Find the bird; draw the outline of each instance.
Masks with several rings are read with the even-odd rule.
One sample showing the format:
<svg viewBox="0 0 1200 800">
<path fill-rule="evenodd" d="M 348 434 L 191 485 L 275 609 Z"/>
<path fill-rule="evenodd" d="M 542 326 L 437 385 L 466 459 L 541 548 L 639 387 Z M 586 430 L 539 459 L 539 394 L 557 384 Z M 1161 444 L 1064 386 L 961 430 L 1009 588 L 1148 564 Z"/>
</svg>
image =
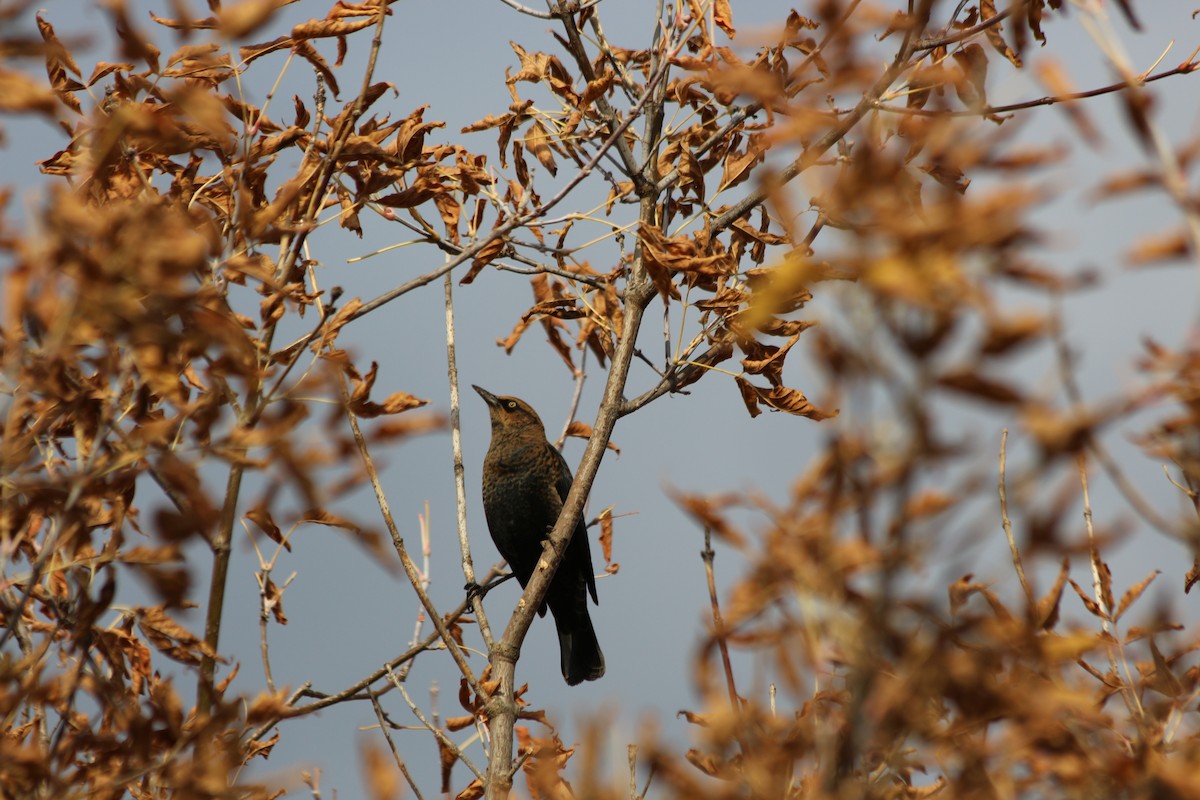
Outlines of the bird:
<svg viewBox="0 0 1200 800">
<path fill-rule="evenodd" d="M 485 516 L 493 542 L 523 588 L 528 584 L 542 555 L 543 545 L 557 521 L 573 480 L 571 470 L 560 452 L 547 439 L 542 421 L 530 405 L 516 397 L 497 396 L 472 384 L 488 406 L 491 425 L 491 441 L 482 468 L 482 493 Z M 562 675 L 569 686 L 601 678 L 605 672 L 605 663 L 588 610 L 587 595 L 598 605 L 595 578 L 585 522 L 579 519 L 538 612 L 543 618 L 548 607 L 554 619 L 559 642 Z"/>
</svg>

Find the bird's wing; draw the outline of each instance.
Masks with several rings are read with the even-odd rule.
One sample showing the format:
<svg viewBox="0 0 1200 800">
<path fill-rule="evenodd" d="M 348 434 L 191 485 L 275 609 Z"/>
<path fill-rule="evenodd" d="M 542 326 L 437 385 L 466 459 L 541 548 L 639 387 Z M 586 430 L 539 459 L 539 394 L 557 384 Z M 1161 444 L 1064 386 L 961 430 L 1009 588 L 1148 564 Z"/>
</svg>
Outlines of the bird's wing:
<svg viewBox="0 0 1200 800">
<path fill-rule="evenodd" d="M 582 513 L 569 543 L 567 557 L 580 564 L 586 568 L 586 584 L 593 602 L 598 603 L 598 599 L 589 542 L 586 531 L 586 526 Z M 568 464 L 560 452 L 548 443 L 546 445 L 556 454 L 559 467 L 559 475 L 556 485 L 557 492 L 561 501 L 565 501 L 573 481 L 572 473 Z M 572 551 L 576 552 L 582 555 L 572 555 Z"/>
</svg>

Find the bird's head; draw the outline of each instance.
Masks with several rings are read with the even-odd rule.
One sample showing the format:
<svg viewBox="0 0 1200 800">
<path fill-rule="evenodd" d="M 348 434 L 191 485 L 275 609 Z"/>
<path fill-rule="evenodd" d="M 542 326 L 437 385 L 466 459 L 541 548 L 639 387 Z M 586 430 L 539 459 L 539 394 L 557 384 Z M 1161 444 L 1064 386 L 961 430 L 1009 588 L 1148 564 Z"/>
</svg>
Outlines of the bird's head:
<svg viewBox="0 0 1200 800">
<path fill-rule="evenodd" d="M 488 405 L 493 433 L 534 430 L 544 437 L 544 427 L 537 413 L 524 401 L 511 396 L 497 396 L 476 385 L 471 385 Z"/>
</svg>

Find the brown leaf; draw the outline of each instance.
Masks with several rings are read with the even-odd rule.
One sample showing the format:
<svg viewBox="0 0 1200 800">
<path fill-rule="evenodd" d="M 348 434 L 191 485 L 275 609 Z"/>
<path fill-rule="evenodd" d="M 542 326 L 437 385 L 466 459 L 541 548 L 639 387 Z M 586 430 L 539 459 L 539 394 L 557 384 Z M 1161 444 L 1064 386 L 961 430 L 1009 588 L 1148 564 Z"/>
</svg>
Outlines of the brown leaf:
<svg viewBox="0 0 1200 800">
<path fill-rule="evenodd" d="M 1166 261 L 1175 261 L 1187 259 L 1190 251 L 1190 238 L 1185 230 L 1177 230 L 1162 234 L 1154 234 L 1141 237 L 1127 255 L 1128 260 L 1135 266 L 1143 266 L 1154 263 Z"/>
<path fill-rule="evenodd" d="M 756 417 L 762 413 L 758 405 L 758 392 L 754 386 L 744 379 L 738 376 L 735 381 L 748 412 L 752 418 Z"/>
<path fill-rule="evenodd" d="M 68 72 L 81 78 L 80 71 L 71 53 L 57 37 L 52 26 L 38 13 L 35 18 L 45 46 L 44 54 L 47 72 L 51 84 L 59 99 L 76 113 L 82 113 L 80 103 L 73 92 L 84 89 L 83 85 L 68 76 Z"/>
<path fill-rule="evenodd" d="M 812 405 L 800 391 L 782 386 L 776 386 L 766 389 L 754 385 L 738 377 L 737 382 L 745 400 L 748 391 L 753 393 L 754 399 L 780 411 L 819 421 L 837 416 L 840 411 L 836 409 L 827 412 Z M 757 416 L 756 405 L 753 409 L 747 400 L 747 407 L 751 412 L 751 416 Z"/>
<path fill-rule="evenodd" d="M 728 521 L 721 512 L 722 508 L 719 502 L 701 495 L 680 493 L 672 493 L 672 498 L 703 527 L 709 529 L 719 537 L 736 546 L 741 547 L 745 545 L 745 539 Z"/>
<path fill-rule="evenodd" d="M 991 45 L 1018 69 L 1022 67 L 1022 59 L 1005 41 L 1002 35 L 1001 24 L 998 20 L 995 24 L 988 26 L 985 30 L 985 34 Z M 979 6 L 981 19 L 984 23 L 996 17 L 995 0 L 980 0 Z"/>
<path fill-rule="evenodd" d="M 1064 557 L 1061 563 L 1060 570 L 1053 587 L 1044 597 L 1037 601 L 1034 621 L 1038 629 L 1046 631 L 1051 630 L 1058 621 L 1060 602 L 1068 576 L 1069 566 L 1069 560 Z"/>
<path fill-rule="evenodd" d="M 1049 321 L 1043 315 L 1027 313 L 997 317 L 989 320 L 981 346 L 982 353 L 989 355 L 1001 355 L 1033 342 L 1049 331 Z"/>
<path fill-rule="evenodd" d="M 283 625 L 288 625 L 288 620 L 283 610 L 282 603 L 282 590 L 275 584 L 271 578 L 267 577 L 263 583 L 262 588 L 262 600 L 265 610 L 270 612 L 278 624 Z"/>
<path fill-rule="evenodd" d="M 554 177 L 557 173 L 557 165 L 550 144 L 550 136 L 540 121 L 535 121 L 524 138 L 526 147 L 550 173 Z"/>
<path fill-rule="evenodd" d="M 382 535 L 377 531 L 369 530 L 346 518 L 331 513 L 323 509 L 315 508 L 304 512 L 300 521 L 338 528 L 352 534 L 357 542 L 367 549 L 375 559 L 377 563 L 392 572 L 396 572 L 398 568 L 395 557 L 384 548 Z"/>
<path fill-rule="evenodd" d="M 960 73 L 960 77 L 954 82 L 954 87 L 961 101 L 971 110 L 978 110 L 987 105 L 986 84 L 988 61 L 982 46 L 971 43 L 951 53 Z"/>
<path fill-rule="evenodd" d="M 458 759 L 458 755 L 456 751 L 445 744 L 444 739 L 439 737 L 437 740 L 438 747 L 441 781 L 441 793 L 444 795 L 449 793 L 453 768 Z"/>
<path fill-rule="evenodd" d="M 734 39 L 736 31 L 733 26 L 732 13 L 729 0 L 714 0 L 713 5 L 713 18 L 716 25 L 723 30 L 730 39 Z"/>
<path fill-rule="evenodd" d="M 1108 615 L 1104 613 L 1099 604 L 1087 594 L 1083 590 L 1073 579 L 1068 579 L 1070 583 L 1075 590 L 1088 611 L 1095 616 L 1101 619 L 1110 621 Z"/>
<path fill-rule="evenodd" d="M 381 442 L 391 442 L 411 436 L 423 434 L 445 429 L 449 423 L 448 418 L 443 414 L 435 413 L 417 414 L 407 415 L 399 419 L 391 419 L 381 422 L 367 434 L 368 441 L 372 443 Z"/>
<path fill-rule="evenodd" d="M 559 319 L 578 319 L 587 316 L 587 312 L 577 306 L 577 298 L 571 297 L 549 299 L 538 303 L 521 315 L 524 321 L 536 316 L 549 316 Z"/>
<path fill-rule="evenodd" d="M 593 431 L 592 426 L 577 420 L 573 420 L 568 427 L 566 432 L 566 436 L 586 439 L 590 439 Z M 620 455 L 620 449 L 611 440 L 605 444 L 607 448 Z"/>
<path fill-rule="evenodd" d="M 1161 572 L 1161 570 L 1155 570 L 1143 580 L 1126 591 L 1122 597 L 1113 616 L 1113 621 L 1117 622 L 1131 605 L 1134 602 L 1140 597 L 1145 590 Z"/>
<path fill-rule="evenodd" d="M 56 94 L 25 74 L 14 70 L 0 69 L 0 111 L 19 113 L 38 113 L 53 116 L 59 106 L 59 99 Z"/>
<path fill-rule="evenodd" d="M 483 783 L 479 778 L 475 778 L 465 789 L 456 796 L 455 800 L 478 800 L 486 795 Z"/>
<path fill-rule="evenodd" d="M 284 546 L 290 553 L 292 549 L 290 542 L 284 538 L 282 532 L 273 520 L 269 510 L 263 506 L 257 506 L 246 513 L 246 518 L 255 523 L 257 527 L 273 541 Z"/>
<path fill-rule="evenodd" d="M 1075 87 L 1060 64 L 1049 58 L 1040 58 L 1035 61 L 1034 74 L 1053 96 L 1065 97 L 1075 93 Z M 1085 112 L 1081 103 L 1073 100 L 1065 100 L 1055 105 L 1065 112 L 1083 140 L 1094 148 L 1099 147 L 1102 142 L 1099 132 Z"/>
<path fill-rule="evenodd" d="M 1008 384 L 979 374 L 970 367 L 963 367 L 947 372 L 938 377 L 937 384 L 943 387 L 982 400 L 1006 405 L 1020 403 L 1023 398 L 1019 391 Z"/>
<path fill-rule="evenodd" d="M 612 562 L 612 547 L 613 521 L 612 510 L 614 506 L 610 505 L 599 513 L 597 518 L 600 522 L 601 530 L 599 541 L 606 566 L 606 573 L 615 574 L 620 567 Z"/>
<path fill-rule="evenodd" d="M 460 281 L 460 285 L 470 284 L 482 269 L 504 251 L 507 246 L 505 238 L 501 236 L 493 236 L 484 247 L 479 250 L 473 258 L 471 267 Z"/>
<path fill-rule="evenodd" d="M 404 392 L 396 392 L 390 395 L 381 403 L 370 401 L 369 395 L 377 376 L 378 362 L 372 362 L 372 366 L 366 375 L 359 379 L 352 379 L 355 386 L 350 398 L 349 409 L 359 417 L 372 418 L 384 415 L 400 413 L 409 409 L 427 405 L 429 401 L 416 398 Z"/>
<path fill-rule="evenodd" d="M 289 4 L 289 0 L 244 0 L 231 4 L 227 1 L 217 8 L 216 18 L 219 29 L 225 38 L 234 39 L 250 35 L 266 24 L 271 18 L 279 6 Z"/>
<path fill-rule="evenodd" d="M 189 665 L 198 666 L 201 661 L 201 656 L 218 657 L 208 645 L 168 616 L 162 607 L 134 607 L 133 612 L 139 629 L 150 643 L 158 650 L 171 659 Z"/>
<path fill-rule="evenodd" d="M 282 690 L 274 693 L 264 692 L 259 694 L 249 705 L 245 712 L 246 722 L 251 725 L 256 725 L 277 720 L 286 714 L 291 708 L 287 701 L 287 692 Z"/>
<path fill-rule="evenodd" d="M 1155 667 L 1154 671 L 1148 684 L 1151 688 L 1168 697 L 1175 698 L 1184 693 L 1184 687 L 1157 646 L 1155 639 L 1151 636 L 1148 642 Z"/>
<path fill-rule="evenodd" d="M 721 182 L 721 189 L 735 186 L 749 178 L 753 167 L 764 159 L 767 148 L 766 144 L 760 138 L 752 137 L 746 151 L 742 152 L 733 150 L 725 157 Z"/>
</svg>

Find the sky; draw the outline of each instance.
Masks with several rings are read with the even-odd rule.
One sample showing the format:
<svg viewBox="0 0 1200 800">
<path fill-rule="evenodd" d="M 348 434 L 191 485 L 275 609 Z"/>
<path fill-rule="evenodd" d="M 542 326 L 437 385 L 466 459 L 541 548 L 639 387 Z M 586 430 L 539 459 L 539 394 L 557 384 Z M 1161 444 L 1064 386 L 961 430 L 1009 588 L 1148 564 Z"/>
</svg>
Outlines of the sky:
<svg viewBox="0 0 1200 800">
<path fill-rule="evenodd" d="M 664 398 L 619 422 L 613 438 L 621 453 L 606 455 L 590 498 L 589 515 L 615 504 L 614 557 L 621 571 L 598 580 L 599 604 L 591 613 L 608 663 L 605 679 L 569 689 L 559 678 L 557 646 L 549 620 L 535 620 L 516 674 L 534 687 L 532 702 L 555 718 L 568 745 L 580 737 L 580 722 L 597 713 L 610 714 L 608 760 L 616 775 L 624 769 L 626 746 L 645 719 L 654 719 L 663 736 L 685 745 L 691 732 L 676 712 L 699 704 L 685 675 L 708 621 L 701 532 L 671 500 L 669 489 L 693 492 L 752 491 L 781 502 L 832 426 L 855 424 L 852 403 L 838 420 L 820 423 L 772 412 L 750 420 L 732 380 L 714 376 L 692 387 L 690 395 Z M 1196 264 L 1130 270 L 1123 257 L 1139 236 L 1177 225 L 1178 215 L 1162 197 L 1143 195 L 1097 203 L 1092 193 L 1112 169 L 1152 167 L 1112 96 L 1086 103 L 1103 136 L 1102 147 L 1084 149 L 1057 108 L 1029 111 L 1019 137 L 1032 144 L 1064 144 L 1072 154 L 1045 182 L 1058 195 L 1039 210 L 1036 221 L 1051 234 L 1038 255 L 1065 272 L 1091 267 L 1102 276 L 1098 285 L 1067 300 L 1064 309 L 1085 395 L 1097 399 L 1133 390 L 1140 382 L 1132 363 L 1145 336 L 1176 346 L 1192 334 L 1197 308 Z M 296 573 L 283 598 L 290 625 L 269 631 L 275 683 L 337 692 L 407 648 L 418 612 L 407 582 L 341 535 L 313 525 L 298 532 L 275 568 L 276 581 Z M 521 15 L 498 0 L 399 1 L 387 23 L 377 76 L 396 87 L 380 104 L 400 116 L 428 103 L 425 119 L 447 122 L 427 143 L 458 140 L 462 126 L 508 107 L 503 71 L 519 64 L 508 42 L 557 53 L 550 22 Z M 526 277 L 485 269 L 471 286 L 454 286 L 459 382 L 526 399 L 556 435 L 564 423 L 574 387 L 571 376 L 533 327 L 509 356 L 497 345 L 532 301 Z M 449 411 L 442 287 L 437 283 L 400 298 L 349 327 L 340 342 L 363 362 L 379 362 L 378 396 L 401 390 L 429 400 L 435 410 Z M 429 511 L 431 596 L 440 609 L 452 609 L 462 597 L 449 434 L 418 438 L 379 454 L 389 503 L 410 549 L 419 552 L 419 516 Z M 320 768 L 324 796 L 358 797 L 361 743 L 382 744 L 370 705 L 355 702 L 288 723 L 270 761 L 254 763 L 248 778 L 283 781 L 302 795 L 298 772 Z M 328 225 L 311 240 L 321 282 L 366 300 L 441 263 L 436 253 L 410 246 L 363 258 L 409 238 L 399 226 L 365 213 L 363 239 Z M 1127 522 L 1136 532 L 1111 554 L 1118 588 L 1162 568 L 1159 590 L 1194 628 L 1197 615 L 1178 591 L 1191 558 L 1182 547 L 1139 525 L 1098 474 L 1091 494 L 1096 517 Z M 1015 584 L 995 508 L 982 508 L 952 527 L 953 546 L 918 579 L 940 598 L 948 582 L 969 571 L 1012 594 Z M 242 663 L 236 686 L 252 695 L 263 686 L 258 650 L 256 558 L 244 535 L 236 541 L 221 649 Z M 1141 3 L 1141 33 L 1114 15 L 1113 25 L 1137 69 L 1147 69 L 1174 39 L 1162 66 L 1178 64 L 1200 43 L 1200 22 L 1191 19 L 1192 3 Z M 5 119 L 0 179 L 19 188 L 18 207 L 36 208 L 48 182 L 32 165 L 61 147 L 41 121 Z M 485 404 L 469 391 L 461 396 L 469 527 L 477 571 L 499 560 L 486 532 L 479 495 L 479 468 L 490 436 Z M 1081 89 L 1110 83 L 1114 78 L 1076 12 L 1047 22 L 1048 48 Z M 1197 75 L 1154 83 L 1154 111 L 1161 128 L 1176 146 L 1197 135 Z M 85 58 L 104 61 L 103 16 L 90 4 L 48 0 L 42 13 L 61 35 L 93 39 Z M 441 715 L 457 716 L 457 682 L 442 653 L 420 658 L 409 679 L 409 694 L 427 709 L 435 686 Z M 626 48 L 646 47 L 652 34 L 651 3 L 605 0 L 599 6 L 609 39 Z M 1176 509 L 1179 499 L 1157 464 L 1143 457 L 1117 429 L 1106 438 L 1141 490 L 1163 508 Z M 1016 465 L 1025 454 L 1016 421 L 966 409 L 960 427 L 993 459 L 1003 424 L 1011 428 Z M 427 732 L 397 731 L 396 742 L 423 786 L 433 786 L 438 754 Z M 755 28 L 786 17 L 787 2 L 733 2 L 740 42 L 753 41 Z M 1013 77 L 995 62 L 989 98 L 994 103 L 1032 99 L 1045 93 L 1026 77 Z M 805 314 L 832 324 L 855 301 L 851 284 L 818 295 Z M 1032 385 L 1057 392 L 1053 354 L 1039 350 L 1013 367 Z M 788 361 L 787 380 L 820 405 L 820 377 L 800 350 Z M 578 419 L 592 422 L 604 375 L 590 359 Z M 500 628 L 519 595 L 510 582 L 486 598 L 493 629 Z M 293 93 L 311 96 L 311 76 L 293 66 L 274 101 L 282 112 Z M 369 36 L 359 36 L 340 73 L 344 87 L 357 86 Z M 715 571 L 722 586 L 740 574 L 740 555 L 719 545 Z M 299 18 L 324 16 L 326 5 L 304 0 L 282 13 L 278 33 Z M 266 63 L 245 86 L 251 101 L 261 102 L 275 75 Z M 363 491 L 345 503 L 357 517 L 374 518 L 374 497 Z M 656 375 L 635 363 L 627 396 L 653 385 Z M 484 131 L 468 142 L 477 152 L 494 153 L 494 132 Z M 393 692 L 385 705 L 394 718 L 417 724 Z M 1009 302 L 1047 312 L 1043 300 L 1013 292 Z M 583 452 L 583 440 L 571 439 L 563 451 L 573 467 Z M 1030 504 L 1045 498 L 1050 487 L 1029 487 Z M 1087 564 L 1080 560 L 1072 575 L 1086 584 Z M 200 631 L 203 617 L 197 611 L 183 622 Z M 171 35 L 155 32 L 164 52 L 171 48 Z M 466 770 L 459 766 L 454 786 L 465 786 Z M 485 761 L 477 743 L 469 753 L 479 764 Z M 607 270 L 600 249 L 593 265 Z M 655 306 L 646 327 L 657 330 Z M 201 567 L 195 586 L 208 585 Z"/>
</svg>

